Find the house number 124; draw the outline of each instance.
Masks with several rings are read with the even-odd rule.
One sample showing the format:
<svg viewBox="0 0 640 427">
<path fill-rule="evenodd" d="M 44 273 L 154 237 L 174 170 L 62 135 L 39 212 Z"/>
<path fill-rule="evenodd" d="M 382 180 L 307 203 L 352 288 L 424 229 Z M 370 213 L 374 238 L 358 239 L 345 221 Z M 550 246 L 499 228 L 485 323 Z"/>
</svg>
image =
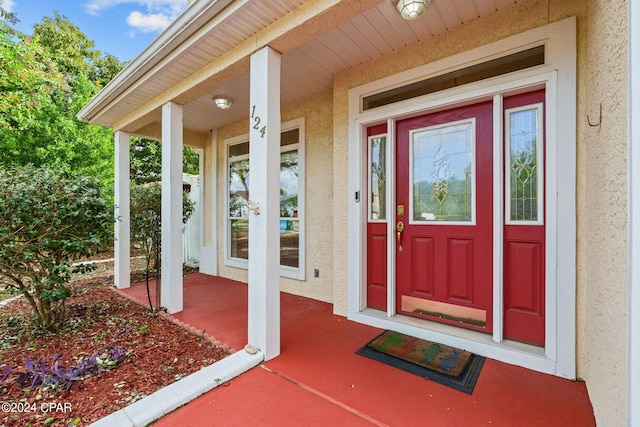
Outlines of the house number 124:
<svg viewBox="0 0 640 427">
<path fill-rule="evenodd" d="M 253 119 L 254 123 L 252 127 L 254 129 L 258 130 L 260 133 L 261 138 L 264 138 L 264 136 L 266 132 L 266 124 L 261 127 L 260 126 L 261 120 L 260 116 L 255 115 L 255 113 L 256 105 L 253 105 L 252 108 L 251 118 Z"/>
</svg>

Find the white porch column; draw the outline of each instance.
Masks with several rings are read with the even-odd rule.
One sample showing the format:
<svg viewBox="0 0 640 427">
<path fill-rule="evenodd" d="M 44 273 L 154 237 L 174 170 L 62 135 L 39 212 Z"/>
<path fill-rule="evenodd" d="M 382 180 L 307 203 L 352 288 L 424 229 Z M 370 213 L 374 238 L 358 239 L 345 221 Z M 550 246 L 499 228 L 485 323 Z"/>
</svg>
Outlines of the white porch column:
<svg viewBox="0 0 640 427">
<path fill-rule="evenodd" d="M 182 227 L 183 208 L 182 201 L 182 161 L 183 139 L 183 106 L 170 102 L 162 107 L 162 191 L 161 213 L 162 217 L 161 228 L 161 304 L 172 314 L 183 310 L 183 288 L 182 265 L 183 254 Z"/>
<path fill-rule="evenodd" d="M 114 135 L 115 153 L 114 201 L 115 207 L 115 215 L 116 219 L 115 224 L 114 261 L 114 283 L 118 289 L 130 288 L 130 134 L 120 131 L 116 131 Z"/>
<path fill-rule="evenodd" d="M 218 275 L 218 269 L 217 262 L 218 258 L 217 245 L 218 241 L 217 236 L 217 146 L 218 138 L 216 129 L 211 131 L 211 138 L 204 149 L 200 151 L 200 162 L 199 166 L 200 174 L 200 190 L 201 220 L 200 225 L 201 237 L 199 272 L 214 276 Z"/>
<path fill-rule="evenodd" d="M 280 92 L 281 54 L 266 46 L 252 55 L 250 69 L 250 179 L 249 196 L 252 201 L 259 205 L 259 212 L 255 211 L 249 213 L 248 310 L 248 341 L 263 351 L 266 361 L 280 355 L 280 307 L 279 266 L 280 262 L 279 225 L 280 137 L 281 130 L 280 105 Z"/>
</svg>

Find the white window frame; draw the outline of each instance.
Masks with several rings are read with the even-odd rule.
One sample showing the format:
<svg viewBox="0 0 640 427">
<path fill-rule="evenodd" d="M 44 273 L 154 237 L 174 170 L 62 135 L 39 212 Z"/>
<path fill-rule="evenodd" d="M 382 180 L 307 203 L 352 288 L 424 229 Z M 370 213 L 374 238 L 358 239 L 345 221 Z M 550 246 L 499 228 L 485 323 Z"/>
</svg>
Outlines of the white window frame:
<svg viewBox="0 0 640 427">
<path fill-rule="evenodd" d="M 300 142 L 280 147 L 280 153 L 298 150 L 298 215 L 297 220 L 299 224 L 299 263 L 298 268 L 280 265 L 280 276 L 302 281 L 306 280 L 306 257 L 305 250 L 306 246 L 305 207 L 305 118 L 299 118 L 294 120 L 283 123 L 281 127 L 281 134 L 298 128 Z M 231 232 L 229 212 L 229 167 L 230 163 L 229 152 L 231 146 L 249 142 L 249 133 L 225 139 L 225 191 L 224 234 L 225 238 L 224 247 L 224 265 L 235 268 L 248 269 L 248 260 L 231 257 Z M 292 218 L 280 218 L 290 220 Z"/>
<path fill-rule="evenodd" d="M 504 160 L 505 176 L 504 207 L 505 205 L 505 225 L 529 226 L 528 225 L 540 226 L 544 225 L 545 209 L 544 199 L 545 175 L 544 161 L 545 157 L 544 148 L 544 115 L 543 103 L 533 103 L 522 106 L 506 109 L 504 118 L 505 138 Z M 537 160 L 536 173 L 538 178 L 537 193 L 537 220 L 533 221 L 511 219 L 511 195 L 509 186 L 511 181 L 510 152 L 511 140 L 510 125 L 509 114 L 531 110 L 536 110 L 537 127 L 536 132 L 536 148 Z"/>
<path fill-rule="evenodd" d="M 577 82 L 576 17 L 571 17 L 479 47 L 350 89 L 349 100 L 348 241 L 348 319 L 385 329 L 391 329 L 418 337 L 465 349 L 509 363 L 567 378 L 576 378 L 576 126 Z M 386 313 L 366 308 L 366 210 L 354 196 L 363 188 L 366 175 L 363 148 L 367 127 L 387 120 L 389 134 L 393 135 L 396 121 L 417 115 L 489 100 L 494 101 L 494 164 L 503 162 L 503 137 L 495 129 L 503 129 L 502 98 L 545 87 L 546 161 L 546 195 L 553 195 L 546 202 L 546 232 L 545 273 L 546 281 L 545 304 L 545 343 L 544 348 L 504 340 L 499 327 L 502 323 L 502 257 L 503 197 L 494 197 L 494 213 L 494 239 L 494 288 L 494 331 L 492 335 L 432 322 L 428 323 L 396 314 L 393 293 L 395 288 L 394 239 L 388 239 L 389 275 L 388 309 Z M 540 45 L 545 45 L 545 64 L 361 112 L 362 97 L 480 63 Z M 494 167 L 494 195 L 503 194 L 503 167 Z M 395 194 L 390 196 L 387 209 L 395 205 Z M 393 212 L 387 210 L 388 218 L 394 218 Z M 393 137 L 389 145 L 395 145 Z"/>
</svg>

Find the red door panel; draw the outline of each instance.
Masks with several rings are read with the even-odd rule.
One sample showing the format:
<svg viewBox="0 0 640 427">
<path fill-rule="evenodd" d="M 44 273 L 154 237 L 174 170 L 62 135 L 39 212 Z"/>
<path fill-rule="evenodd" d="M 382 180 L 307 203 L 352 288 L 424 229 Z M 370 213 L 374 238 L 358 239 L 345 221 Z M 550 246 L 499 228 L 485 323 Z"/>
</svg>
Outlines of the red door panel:
<svg viewBox="0 0 640 427">
<path fill-rule="evenodd" d="M 508 311 L 511 311 L 538 316 L 542 316 L 544 303 L 542 289 L 537 285 L 539 281 L 540 268 L 542 265 L 542 246 L 541 242 L 522 241 L 510 240 L 506 242 L 506 278 L 508 283 L 515 283 L 519 284 L 508 289 L 505 300 Z"/>
<path fill-rule="evenodd" d="M 472 304 L 474 299 L 474 241 L 471 239 L 448 239 L 449 276 L 448 281 L 449 286 L 448 295 L 449 302 L 457 302 L 461 303 Z"/>
<path fill-rule="evenodd" d="M 411 265 L 414 267 L 411 275 L 411 284 L 412 294 L 421 298 L 434 298 L 434 241 L 432 237 L 419 236 L 413 235 L 411 242 Z"/>
<path fill-rule="evenodd" d="M 367 305 L 368 307 L 386 310 L 387 302 L 387 235 L 386 224 L 382 223 L 369 223 L 367 229 Z"/>
</svg>

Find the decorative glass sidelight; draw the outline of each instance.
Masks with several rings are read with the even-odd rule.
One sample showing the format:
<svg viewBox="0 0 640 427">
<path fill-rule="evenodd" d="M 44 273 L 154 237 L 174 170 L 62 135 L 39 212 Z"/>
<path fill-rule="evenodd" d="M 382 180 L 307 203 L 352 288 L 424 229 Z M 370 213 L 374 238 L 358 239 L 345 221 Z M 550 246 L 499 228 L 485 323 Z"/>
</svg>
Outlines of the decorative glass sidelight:
<svg viewBox="0 0 640 427">
<path fill-rule="evenodd" d="M 412 175 L 413 221 L 444 222 L 456 222 L 469 223 L 474 221 L 473 214 L 475 179 L 474 157 L 475 143 L 475 123 L 473 119 L 414 131 L 411 136 Z"/>
<path fill-rule="evenodd" d="M 538 104 L 506 110 L 506 156 L 506 181 L 508 185 L 506 206 L 507 210 L 506 215 L 507 223 L 519 223 L 542 224 L 542 184 L 540 180 L 543 165 L 542 160 L 542 139 L 540 118 L 542 117 L 542 104 Z"/>
<path fill-rule="evenodd" d="M 387 172 L 386 149 L 386 135 L 369 136 L 369 173 L 370 209 L 369 220 L 386 220 L 386 178 Z"/>
</svg>

